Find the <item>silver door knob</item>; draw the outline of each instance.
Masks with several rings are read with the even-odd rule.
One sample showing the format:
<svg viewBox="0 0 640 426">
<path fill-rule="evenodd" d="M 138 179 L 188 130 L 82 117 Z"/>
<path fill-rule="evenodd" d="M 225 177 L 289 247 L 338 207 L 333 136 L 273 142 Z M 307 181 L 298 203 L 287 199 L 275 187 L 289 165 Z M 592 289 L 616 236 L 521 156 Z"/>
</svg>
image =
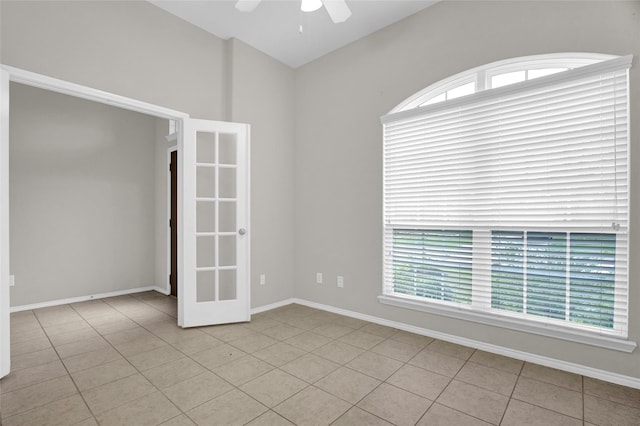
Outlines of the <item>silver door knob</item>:
<svg viewBox="0 0 640 426">
<path fill-rule="evenodd" d="M 246 229 L 242 228 L 237 232 L 241 235 L 241 236 L 246 234 Z"/>
</svg>

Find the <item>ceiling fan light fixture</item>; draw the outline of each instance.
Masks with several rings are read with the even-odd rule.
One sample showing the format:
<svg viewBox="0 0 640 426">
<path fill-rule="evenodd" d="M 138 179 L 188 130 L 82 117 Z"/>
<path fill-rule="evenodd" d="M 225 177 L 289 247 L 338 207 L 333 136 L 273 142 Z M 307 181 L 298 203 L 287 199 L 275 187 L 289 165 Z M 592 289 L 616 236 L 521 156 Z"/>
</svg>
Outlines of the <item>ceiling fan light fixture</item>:
<svg viewBox="0 0 640 426">
<path fill-rule="evenodd" d="M 317 10 L 321 8 L 323 4 L 321 0 L 301 0 L 301 11 L 304 12 L 312 12 Z"/>
</svg>

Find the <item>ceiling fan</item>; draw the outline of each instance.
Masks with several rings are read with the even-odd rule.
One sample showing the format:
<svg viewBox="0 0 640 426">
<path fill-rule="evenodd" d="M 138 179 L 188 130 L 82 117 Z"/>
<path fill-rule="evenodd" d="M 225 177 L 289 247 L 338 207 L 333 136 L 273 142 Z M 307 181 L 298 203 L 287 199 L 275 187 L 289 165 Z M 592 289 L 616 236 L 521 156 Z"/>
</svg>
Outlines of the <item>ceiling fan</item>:
<svg viewBox="0 0 640 426">
<path fill-rule="evenodd" d="M 330 17 L 334 23 L 340 23 L 346 21 L 351 16 L 351 12 L 345 1 L 346 0 L 301 0 L 301 10 L 304 12 L 311 12 L 317 10 L 324 5 Z M 259 5 L 262 0 L 238 0 L 235 6 L 238 11 L 245 12 L 251 12 Z"/>
</svg>

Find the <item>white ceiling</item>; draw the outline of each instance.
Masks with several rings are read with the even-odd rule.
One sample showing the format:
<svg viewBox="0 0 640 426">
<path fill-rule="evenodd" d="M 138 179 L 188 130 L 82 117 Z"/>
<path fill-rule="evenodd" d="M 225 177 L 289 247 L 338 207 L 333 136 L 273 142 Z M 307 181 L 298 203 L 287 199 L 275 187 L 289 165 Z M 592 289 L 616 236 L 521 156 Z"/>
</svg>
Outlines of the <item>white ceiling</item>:
<svg viewBox="0 0 640 426">
<path fill-rule="evenodd" d="M 439 0 L 345 0 L 353 15 L 345 22 L 334 25 L 324 8 L 310 13 L 300 12 L 300 0 L 263 0 L 253 12 L 241 12 L 235 9 L 236 0 L 147 0 L 151 3 L 223 39 L 236 38 L 294 68 L 301 66 L 315 59 L 415 13 L 437 2 Z M 303 32 L 299 30 L 302 24 Z"/>
</svg>

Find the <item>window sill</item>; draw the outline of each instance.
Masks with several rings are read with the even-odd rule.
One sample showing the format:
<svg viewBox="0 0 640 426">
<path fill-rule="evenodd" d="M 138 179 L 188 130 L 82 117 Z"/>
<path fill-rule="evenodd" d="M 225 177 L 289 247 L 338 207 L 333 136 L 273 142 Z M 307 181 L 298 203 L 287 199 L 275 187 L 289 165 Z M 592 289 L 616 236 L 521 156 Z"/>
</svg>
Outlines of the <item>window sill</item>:
<svg viewBox="0 0 640 426">
<path fill-rule="evenodd" d="M 501 317 L 489 314 L 452 307 L 428 303 L 391 295 L 382 295 L 378 297 L 379 303 L 420 311 L 474 322 L 549 337 L 629 353 L 633 352 L 637 346 L 636 342 L 604 335 L 598 335 L 577 330 L 569 330 L 549 324 L 536 323 L 516 318 Z"/>
</svg>

